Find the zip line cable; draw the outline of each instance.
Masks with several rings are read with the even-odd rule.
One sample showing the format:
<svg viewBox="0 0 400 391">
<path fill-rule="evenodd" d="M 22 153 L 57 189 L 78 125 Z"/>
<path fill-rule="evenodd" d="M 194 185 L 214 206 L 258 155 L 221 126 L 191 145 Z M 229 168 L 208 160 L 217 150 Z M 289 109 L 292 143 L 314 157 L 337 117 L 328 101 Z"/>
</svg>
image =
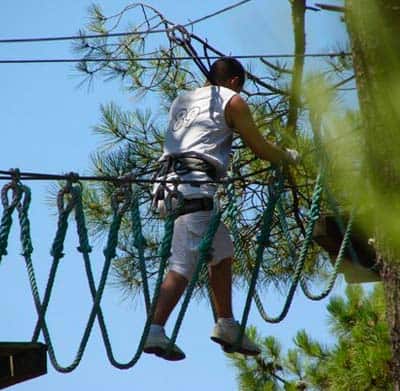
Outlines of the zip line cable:
<svg viewBox="0 0 400 391">
<path fill-rule="evenodd" d="M 109 58 L 69 58 L 47 59 L 4 59 L 0 60 L 0 64 L 22 64 L 45 63 L 57 63 L 98 62 L 113 61 L 118 62 L 165 61 L 170 61 L 171 57 L 162 56 L 160 57 L 148 57 L 126 58 L 117 58 L 113 59 L 108 57 Z M 331 53 L 307 53 L 303 55 L 289 54 L 280 54 L 276 53 L 266 54 L 232 55 L 229 56 L 239 59 L 283 58 L 306 57 L 312 58 L 325 57 L 339 57 L 350 56 L 351 52 L 333 52 Z M 211 60 L 220 58 L 222 56 L 198 56 L 197 59 L 205 60 L 209 59 Z M 189 56 L 174 56 L 173 60 L 193 60 L 193 57 Z"/>
<path fill-rule="evenodd" d="M 116 33 L 94 34 L 85 35 L 83 34 L 67 36 L 45 37 L 21 38 L 0 39 L 0 44 L 23 43 L 76 40 L 86 39 L 107 38 L 149 34 L 156 33 L 164 33 L 171 34 L 178 26 L 165 18 L 161 17 L 165 25 L 170 25 L 171 27 L 160 29 L 149 29 L 141 31 L 137 31 Z M 110 61 L 130 62 L 139 61 L 170 61 L 171 57 L 164 56 L 156 57 L 147 57 L 127 58 L 112 58 L 108 57 L 98 58 L 52 58 L 44 59 L 36 58 L 25 59 L 21 58 L 13 59 L 0 59 L 0 64 L 24 64 L 47 63 L 94 63 Z M 337 57 L 350 56 L 351 53 L 340 51 L 342 52 L 322 53 L 310 53 L 301 55 L 297 54 L 279 54 L 274 53 L 268 54 L 255 54 L 230 56 L 238 59 L 269 58 L 293 58 L 297 56 L 306 57 Z M 253 0 L 243 0 L 238 2 L 180 26 L 181 28 L 185 29 L 203 21 L 231 10 Z M 209 56 L 206 55 L 202 56 L 198 56 L 194 59 L 193 56 L 178 56 L 172 58 L 175 60 L 207 60 L 217 59 L 221 57 L 220 55 Z"/>
<path fill-rule="evenodd" d="M 157 29 L 153 30 L 149 29 L 149 30 L 115 33 L 94 34 L 82 35 L 83 34 L 77 35 L 66 36 L 46 37 L 20 38 L 0 39 L 0 44 L 23 43 L 43 42 L 60 41 L 76 40 L 85 39 L 108 38 L 121 37 L 128 36 L 143 35 L 159 33 L 163 33 L 169 31 L 166 29 Z"/>
<path fill-rule="evenodd" d="M 127 32 L 113 33 L 96 34 L 82 35 L 83 34 L 66 36 L 44 37 L 22 38 L 18 38 L 0 39 L 0 44 L 25 43 L 43 42 L 60 41 L 76 40 L 85 39 L 108 38 L 121 37 L 128 36 L 143 35 L 159 33 L 167 33 L 171 29 L 147 29 L 149 30 Z M 224 8 L 202 17 L 189 22 L 183 25 L 185 27 L 190 27 L 198 23 L 231 10 L 253 0 L 243 0 L 233 4 Z M 173 26 L 170 22 L 166 22 Z"/>
<path fill-rule="evenodd" d="M 186 24 L 184 24 L 184 27 L 188 27 L 193 26 L 193 25 L 208 19 L 231 10 L 242 5 L 251 1 L 253 0 L 244 0 L 226 7 L 217 11 L 216 11 L 213 13 L 197 19 Z"/>
</svg>

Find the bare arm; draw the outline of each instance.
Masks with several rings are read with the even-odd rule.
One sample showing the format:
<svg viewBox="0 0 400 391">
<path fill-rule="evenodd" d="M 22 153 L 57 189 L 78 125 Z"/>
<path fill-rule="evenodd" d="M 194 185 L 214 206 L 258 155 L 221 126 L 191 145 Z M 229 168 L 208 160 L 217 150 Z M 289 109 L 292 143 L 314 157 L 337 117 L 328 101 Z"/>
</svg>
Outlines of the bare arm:
<svg viewBox="0 0 400 391">
<path fill-rule="evenodd" d="M 285 151 L 274 144 L 264 139 L 254 122 L 253 118 L 248 105 L 238 94 L 231 99 L 226 108 L 225 112 L 226 120 L 229 126 L 237 130 L 244 142 L 252 151 L 255 155 L 261 159 L 269 161 L 276 164 L 284 161 L 288 162 L 290 159 Z"/>
</svg>

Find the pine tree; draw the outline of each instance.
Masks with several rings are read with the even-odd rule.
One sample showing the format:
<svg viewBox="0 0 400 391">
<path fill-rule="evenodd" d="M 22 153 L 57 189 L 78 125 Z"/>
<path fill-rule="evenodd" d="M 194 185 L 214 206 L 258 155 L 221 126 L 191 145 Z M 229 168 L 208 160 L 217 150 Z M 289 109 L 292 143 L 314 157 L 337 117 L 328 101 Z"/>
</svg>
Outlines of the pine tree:
<svg viewBox="0 0 400 391">
<path fill-rule="evenodd" d="M 261 357 L 248 358 L 238 355 L 227 355 L 237 371 L 237 378 L 240 390 L 251 391 L 278 390 L 362 391 L 387 391 L 391 389 L 392 383 L 389 363 L 391 355 L 388 328 L 385 318 L 384 292 L 381 285 L 377 285 L 370 293 L 366 292 L 359 286 L 349 286 L 346 290 L 346 297 L 332 297 L 327 307 L 330 316 L 329 321 L 330 331 L 335 339 L 334 343 L 329 345 L 316 341 L 303 330 L 299 331 L 293 341 L 296 346 L 283 353 L 279 342 L 272 336 L 261 338 L 254 328 L 251 329 L 251 336 L 263 347 Z"/>
<path fill-rule="evenodd" d="M 365 201 L 371 204 L 370 230 L 373 234 L 381 268 L 381 275 L 385 290 L 387 305 L 387 319 L 389 323 L 393 358 L 391 364 L 395 391 L 400 391 L 400 226 L 399 222 L 400 208 L 398 193 L 400 182 L 400 154 L 398 130 L 400 123 L 400 112 L 398 104 L 400 93 L 400 42 L 398 38 L 400 31 L 400 0 L 370 0 L 366 1 L 346 0 L 346 19 L 351 38 L 354 64 L 357 82 L 361 113 L 363 121 L 363 136 L 367 156 L 364 188 L 368 187 L 370 195 Z"/>
</svg>

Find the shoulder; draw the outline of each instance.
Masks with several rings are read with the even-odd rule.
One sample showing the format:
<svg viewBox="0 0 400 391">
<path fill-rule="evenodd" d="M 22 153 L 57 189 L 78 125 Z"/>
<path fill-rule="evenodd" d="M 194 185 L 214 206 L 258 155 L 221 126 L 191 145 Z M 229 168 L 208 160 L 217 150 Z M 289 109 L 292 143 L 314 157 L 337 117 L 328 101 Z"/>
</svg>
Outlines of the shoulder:
<svg viewBox="0 0 400 391">
<path fill-rule="evenodd" d="M 238 131 L 245 130 L 245 129 L 253 126 L 252 123 L 253 121 L 251 112 L 249 107 L 247 103 L 241 96 L 237 94 L 237 95 L 233 96 L 229 102 L 226 108 L 225 112 L 225 116 L 227 123 Z"/>
<path fill-rule="evenodd" d="M 249 112 L 249 107 L 246 101 L 238 94 L 235 94 L 229 101 L 226 108 L 226 111 L 229 116 L 234 117 L 240 115 L 242 115 Z"/>
<path fill-rule="evenodd" d="M 234 97 L 233 95 L 228 104 L 229 108 L 235 110 L 239 110 L 244 108 L 248 108 L 248 105 L 244 99 L 238 94 L 234 95 Z"/>
</svg>

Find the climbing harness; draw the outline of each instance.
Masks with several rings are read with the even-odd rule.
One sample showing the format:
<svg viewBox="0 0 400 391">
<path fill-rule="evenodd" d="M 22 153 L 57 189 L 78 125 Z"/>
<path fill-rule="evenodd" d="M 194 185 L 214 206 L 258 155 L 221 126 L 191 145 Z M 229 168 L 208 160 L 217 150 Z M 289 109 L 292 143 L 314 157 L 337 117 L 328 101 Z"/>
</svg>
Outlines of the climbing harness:
<svg viewBox="0 0 400 391">
<path fill-rule="evenodd" d="M 165 215 L 165 199 L 171 192 L 170 186 L 165 182 L 171 174 L 173 178 L 195 172 L 204 172 L 210 179 L 214 181 L 218 179 L 216 168 L 203 157 L 199 154 L 195 152 L 183 152 L 185 153 L 174 154 L 165 156 L 159 163 L 159 168 L 154 175 L 152 179 L 157 179 L 162 181 L 156 187 L 154 191 L 153 202 L 153 209 L 162 216 Z M 204 198 L 184 199 L 182 207 L 180 209 L 179 215 L 182 215 L 199 211 L 209 211 L 213 209 L 213 199 L 209 197 L 202 197 Z M 194 181 L 190 186 L 199 187 L 199 184 Z M 180 180 L 176 179 L 178 181 L 174 186 L 177 193 L 177 184 Z M 172 207 L 177 203 L 174 201 Z"/>
<path fill-rule="evenodd" d="M 165 179 L 168 174 L 173 173 L 180 175 L 184 175 L 194 171 L 206 173 L 213 181 L 217 180 L 218 178 L 216 167 L 205 159 L 201 154 L 194 152 L 183 152 L 183 153 L 167 155 L 159 162 L 160 166 L 159 170 L 156 172 L 155 177 L 160 177 Z M 196 186 L 196 182 L 192 185 Z"/>
<path fill-rule="evenodd" d="M 206 197 L 205 198 L 183 199 L 183 204 L 181 210 L 176 212 L 177 217 L 182 216 L 186 214 L 193 213 L 200 211 L 209 211 L 213 210 L 214 202 L 212 198 Z M 162 217 L 166 215 L 165 208 L 165 202 L 160 202 L 158 207 L 160 216 Z M 176 203 L 175 201 L 172 206 L 175 207 Z"/>
</svg>

